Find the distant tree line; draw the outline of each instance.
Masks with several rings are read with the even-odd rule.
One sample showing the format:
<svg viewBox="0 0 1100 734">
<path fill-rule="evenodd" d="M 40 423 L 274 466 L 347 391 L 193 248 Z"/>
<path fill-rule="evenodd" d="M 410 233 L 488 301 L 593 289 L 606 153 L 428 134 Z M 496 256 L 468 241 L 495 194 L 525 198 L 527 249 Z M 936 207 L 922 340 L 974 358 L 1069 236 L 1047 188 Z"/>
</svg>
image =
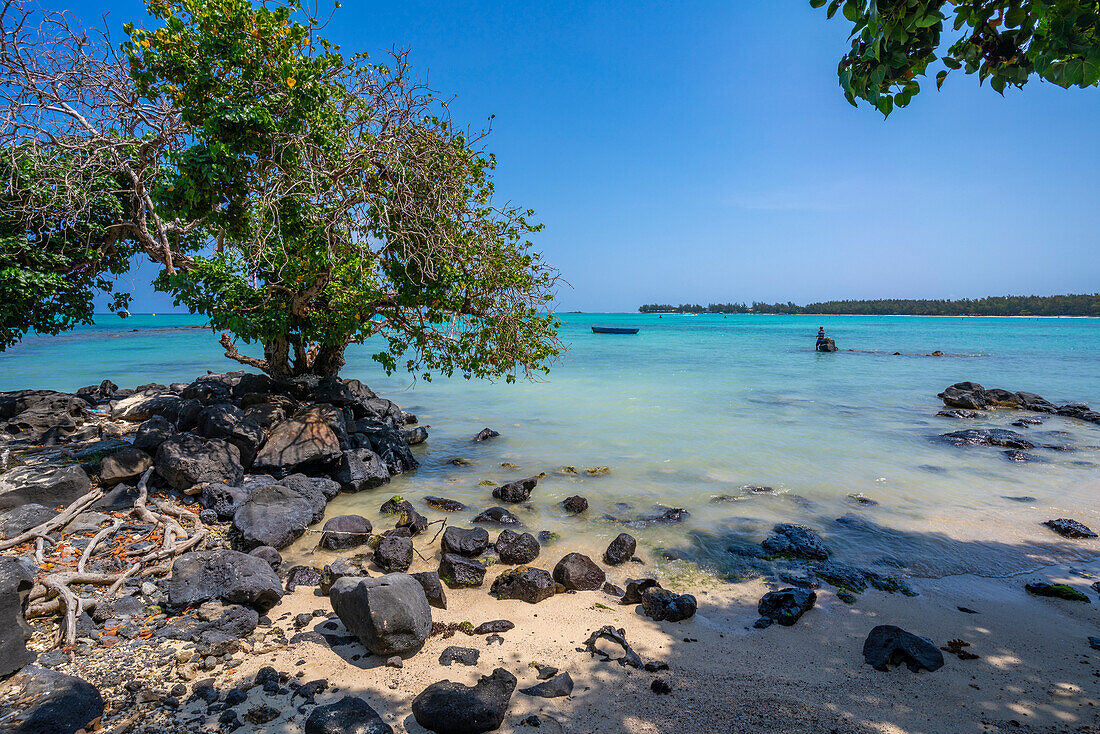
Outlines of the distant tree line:
<svg viewBox="0 0 1100 734">
<path fill-rule="evenodd" d="M 800 306 L 792 302 L 770 304 L 762 302 L 711 304 L 705 306 L 698 304 L 645 304 L 638 309 L 642 313 L 745 314 L 801 314 L 959 316 L 1100 316 L 1100 293 L 1094 294 L 1073 294 L 1049 296 L 998 296 L 975 299 L 948 300 L 944 299 L 891 299 L 826 301 Z"/>
</svg>

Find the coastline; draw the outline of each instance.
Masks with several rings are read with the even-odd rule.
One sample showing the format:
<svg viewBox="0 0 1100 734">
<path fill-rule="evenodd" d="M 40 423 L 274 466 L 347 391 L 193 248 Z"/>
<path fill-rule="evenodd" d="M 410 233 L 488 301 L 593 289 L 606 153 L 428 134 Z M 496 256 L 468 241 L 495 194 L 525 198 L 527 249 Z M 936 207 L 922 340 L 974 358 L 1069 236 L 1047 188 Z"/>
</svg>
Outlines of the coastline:
<svg viewBox="0 0 1100 734">
<path fill-rule="evenodd" d="M 695 618 L 680 623 L 655 622 L 600 591 L 560 594 L 536 605 L 490 598 L 485 589 L 448 590 L 448 610 L 433 610 L 433 618 L 446 624 L 506 619 L 516 623 L 499 644 L 487 644 L 486 635 L 433 636 L 397 670 L 353 644 L 335 650 L 310 641 L 247 657 L 243 665 L 217 678 L 220 686 L 249 680 L 266 665 L 306 682 L 325 678 L 331 687 L 317 702 L 328 703 L 349 694 L 365 698 L 398 733 L 425 734 L 409 713 L 412 699 L 426 686 L 442 678 L 470 685 L 499 666 L 518 676 L 520 689 L 538 683 L 531 662 L 551 665 L 570 674 L 576 685 L 569 698 L 545 699 L 514 693 L 502 731 L 535 731 L 521 724 L 532 715 L 539 717 L 541 731 L 659 734 L 690 732 L 801 733 L 821 732 L 894 734 L 987 732 L 1098 731 L 1096 679 L 1100 653 L 1089 648 L 1088 635 L 1094 632 L 1094 606 L 1028 596 L 1019 579 L 990 579 L 964 575 L 935 580 L 915 580 L 916 598 L 868 590 L 854 606 L 843 603 L 828 587 L 817 590 L 818 604 L 792 627 L 753 628 L 757 599 L 769 589 L 759 581 L 736 583 L 711 582 L 675 589 L 696 594 L 700 606 Z M 861 650 L 865 634 L 877 624 L 895 624 L 944 646 L 950 639 L 964 639 L 978 659 L 964 661 L 945 653 L 946 665 L 935 672 L 912 673 L 903 666 L 881 673 L 863 662 Z M 577 651 L 589 634 L 607 624 L 621 629 L 644 661 L 667 661 L 670 670 L 654 674 L 617 665 Z M 330 615 L 327 599 L 302 586 L 269 612 L 271 628 L 293 629 L 293 616 L 320 608 Z M 478 649 L 481 655 L 476 666 L 439 665 L 440 653 L 451 644 Z M 293 708 L 263 731 L 297 732 Z M 649 688 L 656 677 L 670 683 L 671 693 L 659 696 Z M 1052 578 L 1068 582 L 1074 576 L 1065 567 L 1045 570 Z M 302 631 L 318 630 L 329 618 L 320 616 Z M 626 580 L 621 570 L 610 577 L 617 584 Z M 956 607 L 974 608 L 980 614 L 965 614 Z"/>
</svg>

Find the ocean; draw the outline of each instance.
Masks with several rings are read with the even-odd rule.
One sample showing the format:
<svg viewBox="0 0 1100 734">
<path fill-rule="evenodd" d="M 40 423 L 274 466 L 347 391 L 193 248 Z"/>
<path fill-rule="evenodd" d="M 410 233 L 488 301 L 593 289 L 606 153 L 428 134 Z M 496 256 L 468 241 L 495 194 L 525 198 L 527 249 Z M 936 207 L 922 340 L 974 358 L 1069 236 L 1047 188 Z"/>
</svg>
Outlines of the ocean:
<svg viewBox="0 0 1100 734">
<path fill-rule="evenodd" d="M 1100 530 L 1100 426 L 1048 415 L 1039 426 L 1013 427 L 1019 413 L 1001 409 L 967 421 L 940 417 L 936 394 L 951 383 L 970 379 L 989 387 L 1035 392 L 1053 401 L 1100 404 L 1100 320 L 1085 319 L 593 314 L 562 314 L 561 336 L 569 349 L 544 380 L 511 385 L 438 378 L 429 383 L 403 375 L 386 376 L 370 358 L 372 344 L 352 346 L 343 376 L 358 378 L 429 425 L 430 440 L 415 449 L 422 467 L 374 491 L 340 497 L 329 506 L 329 515 L 359 513 L 378 521 L 378 505 L 395 493 L 410 499 L 433 520 L 444 516 L 417 501 L 428 494 L 457 499 L 471 508 L 447 519 L 460 524 L 494 502 L 489 486 L 546 472 L 529 502 L 514 510 L 530 531 L 551 530 L 559 549 L 599 551 L 623 529 L 639 537 L 639 554 L 668 576 L 698 572 L 734 577 L 752 568 L 751 550 L 776 522 L 798 522 L 818 530 L 839 562 L 920 576 L 1024 574 L 1047 563 L 1091 557 L 1096 543 L 1064 540 L 1040 524 L 1049 519 L 1068 516 Z M 188 381 L 208 370 L 235 370 L 213 336 L 196 316 L 136 315 L 124 320 L 112 315 L 59 337 L 32 336 L 0 356 L 0 390 L 35 388 L 71 390 L 109 378 L 124 388 L 150 382 Z M 995 447 L 952 447 L 939 435 L 968 427 L 1011 427 L 1039 446 L 1036 463 L 1016 464 Z M 324 560 L 309 533 L 288 552 L 292 558 Z M 591 508 L 581 516 L 567 516 L 559 502 L 574 493 L 587 497 Z M 678 524 L 645 523 L 669 508 L 684 508 L 690 515 Z M 829 355 L 812 349 L 820 325 L 842 350 Z M 592 334 L 592 325 L 640 327 L 637 336 Z M 471 438 L 484 426 L 500 431 L 500 438 L 477 444 Z M 605 475 L 588 476 L 585 467 L 609 467 Z"/>
</svg>

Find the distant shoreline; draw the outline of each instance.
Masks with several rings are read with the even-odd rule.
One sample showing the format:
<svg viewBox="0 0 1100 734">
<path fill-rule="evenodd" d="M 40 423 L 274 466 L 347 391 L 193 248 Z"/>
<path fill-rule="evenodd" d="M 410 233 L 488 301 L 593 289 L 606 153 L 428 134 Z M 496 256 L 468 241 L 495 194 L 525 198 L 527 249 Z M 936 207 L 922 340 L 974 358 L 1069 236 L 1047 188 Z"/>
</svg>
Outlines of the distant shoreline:
<svg viewBox="0 0 1100 734">
<path fill-rule="evenodd" d="M 1100 316 L 1066 315 L 978 315 L 974 314 L 958 315 L 910 314 L 903 313 L 873 314 L 822 313 L 806 314 L 752 313 L 696 313 L 672 311 L 668 312 L 646 312 L 638 315 L 645 315 L 702 316 L 751 316 L 755 317 L 772 316 L 816 317 L 820 316 L 839 317 L 898 317 L 921 318 L 993 318 L 1044 319 L 1100 319 Z"/>
</svg>

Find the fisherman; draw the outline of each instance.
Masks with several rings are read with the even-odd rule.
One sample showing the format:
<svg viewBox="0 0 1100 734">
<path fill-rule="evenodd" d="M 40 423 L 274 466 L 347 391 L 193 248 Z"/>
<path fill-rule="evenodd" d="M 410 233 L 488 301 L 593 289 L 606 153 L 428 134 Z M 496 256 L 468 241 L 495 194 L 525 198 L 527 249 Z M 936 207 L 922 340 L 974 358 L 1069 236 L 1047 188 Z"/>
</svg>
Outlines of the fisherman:
<svg viewBox="0 0 1100 734">
<path fill-rule="evenodd" d="M 817 336 L 816 347 L 818 348 L 826 341 L 825 331 L 823 327 L 819 327 L 819 330 Z"/>
</svg>

